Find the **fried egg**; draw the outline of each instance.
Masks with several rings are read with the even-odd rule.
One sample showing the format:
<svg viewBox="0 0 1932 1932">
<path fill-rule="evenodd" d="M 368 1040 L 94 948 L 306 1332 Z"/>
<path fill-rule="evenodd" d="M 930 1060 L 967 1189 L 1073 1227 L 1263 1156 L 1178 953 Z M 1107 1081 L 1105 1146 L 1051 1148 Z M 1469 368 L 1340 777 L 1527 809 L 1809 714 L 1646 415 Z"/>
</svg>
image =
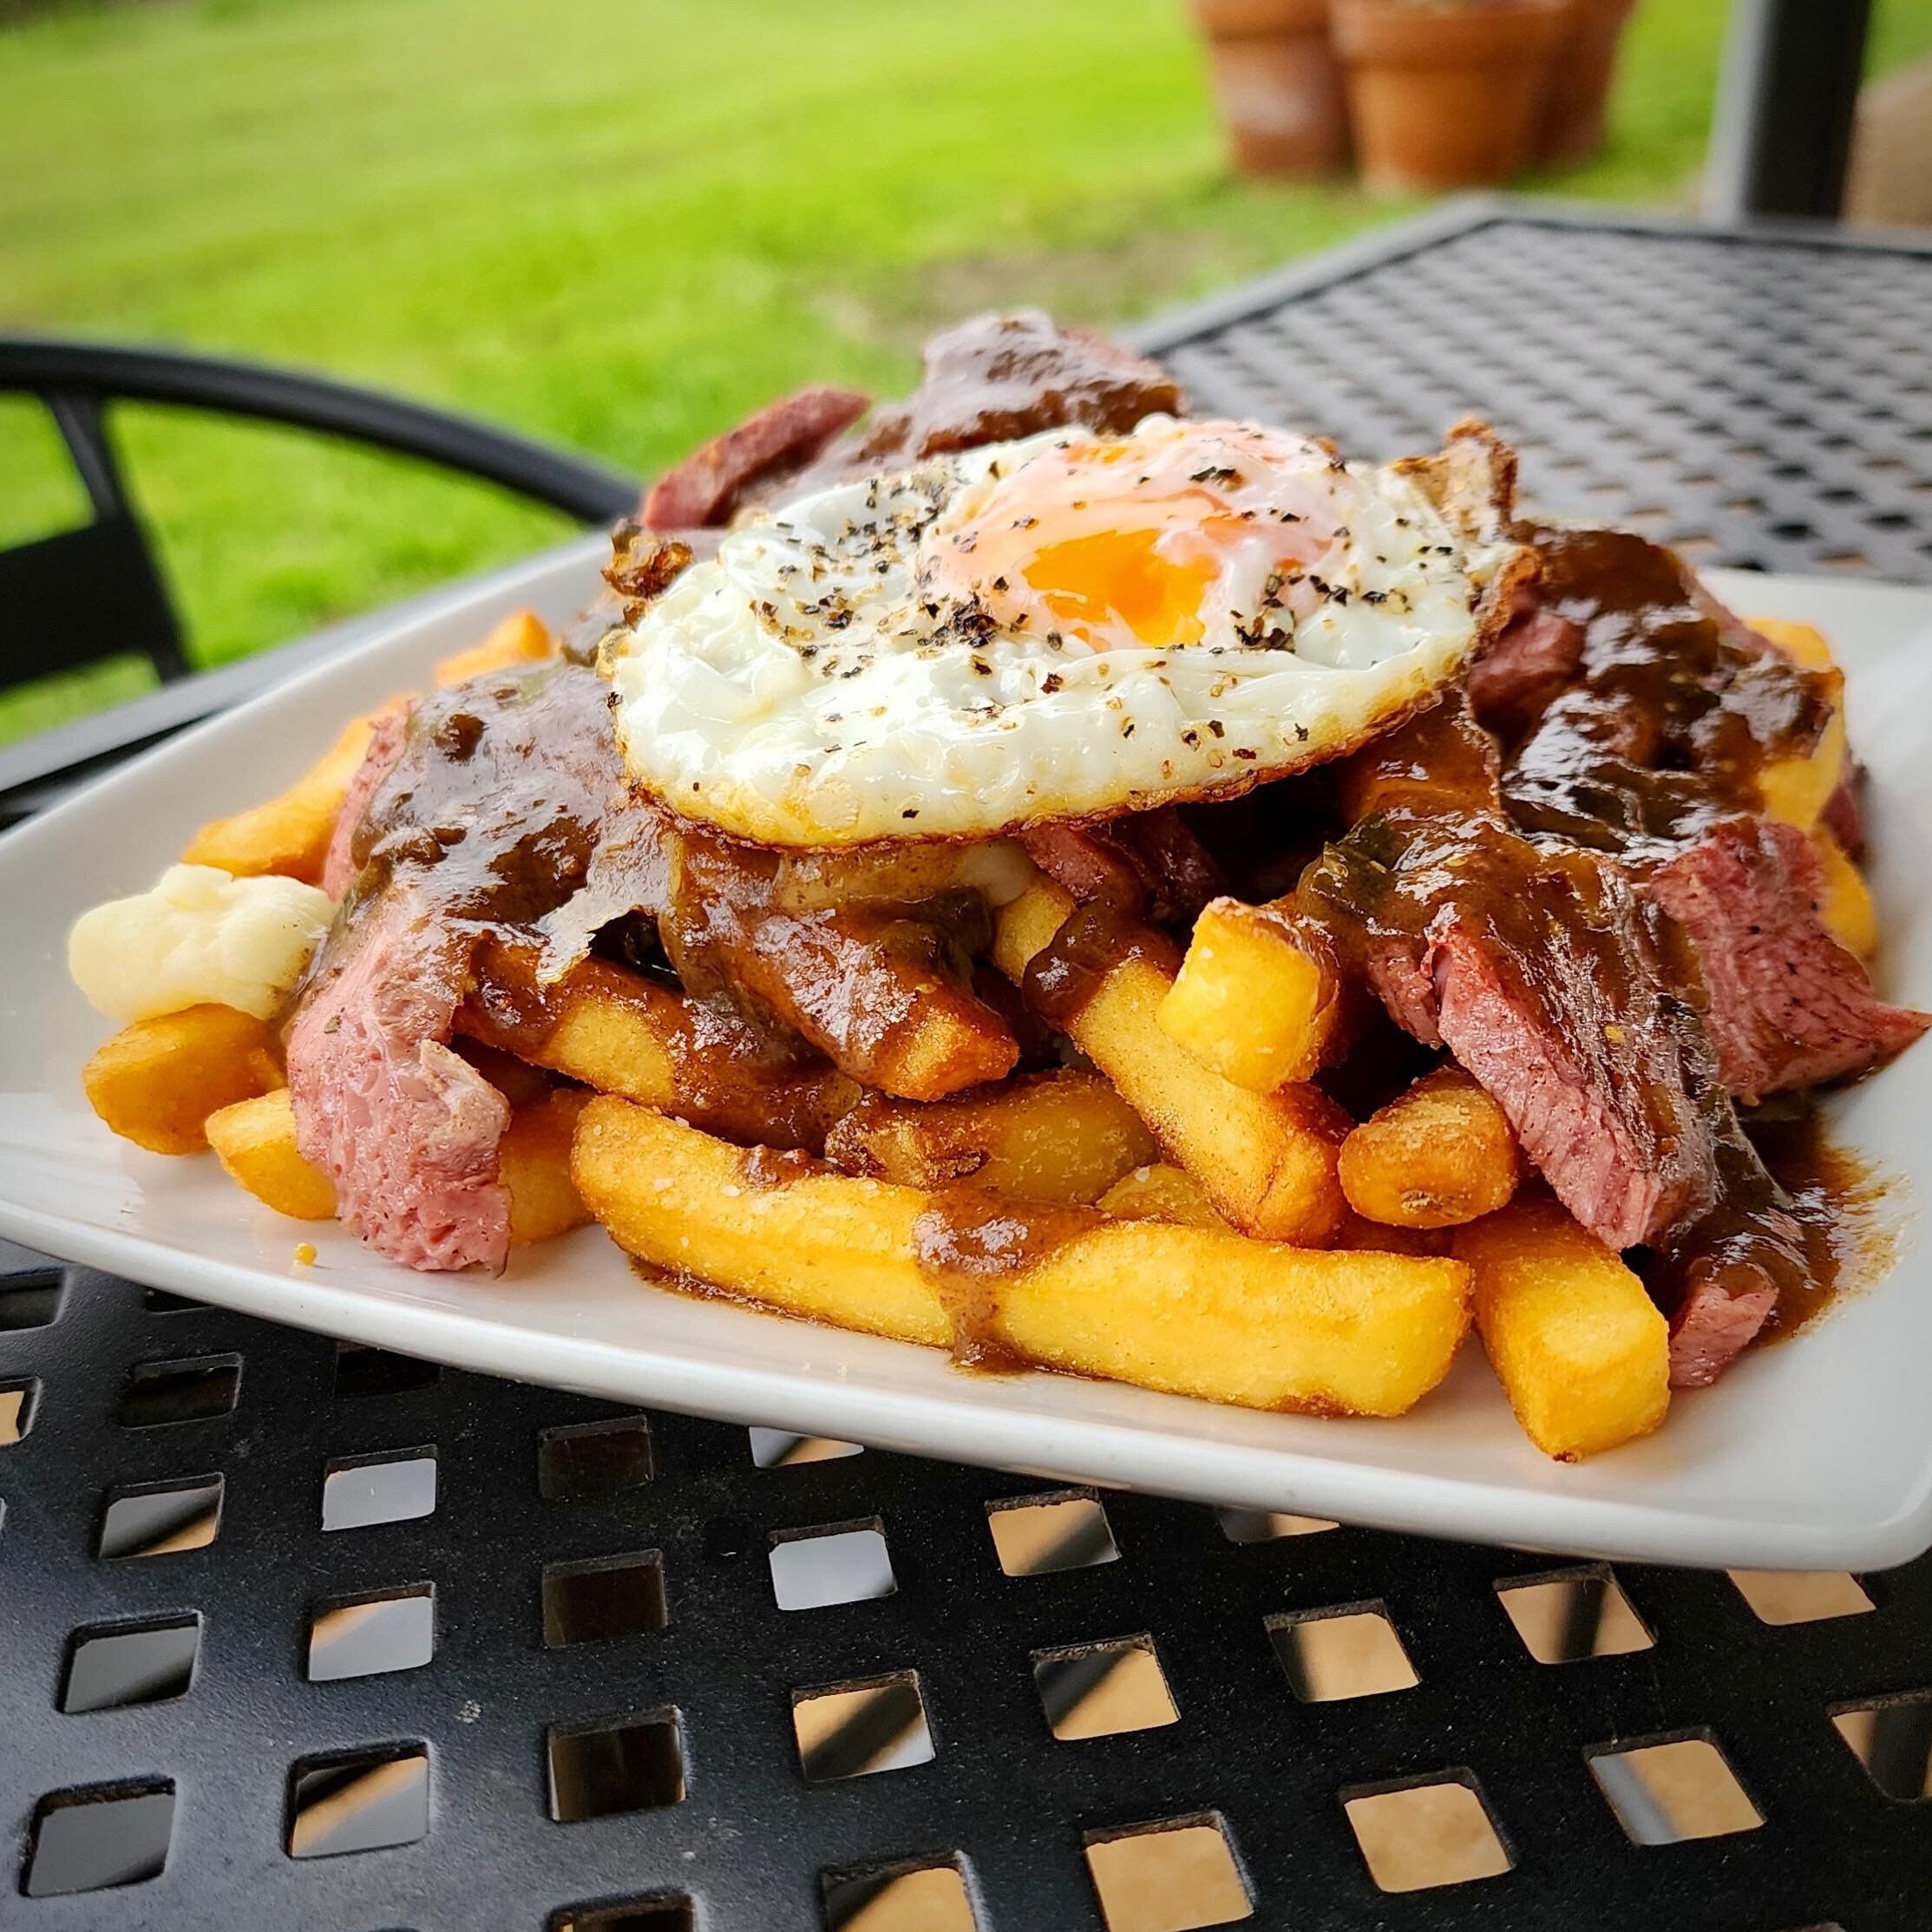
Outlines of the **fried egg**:
<svg viewBox="0 0 1932 1932">
<path fill-rule="evenodd" d="M 678 813 L 770 846 L 827 847 L 910 837 L 983 837 L 1045 819 L 1090 818 L 1230 792 L 1333 756 L 1405 716 L 1452 676 L 1484 639 L 1516 549 L 1500 533 L 1505 484 L 1485 468 L 1435 459 L 1378 468 L 1342 462 L 1326 442 L 1246 423 L 1151 417 L 1123 437 L 1063 430 L 932 460 L 907 471 L 821 489 L 742 522 L 606 646 L 618 736 L 632 776 Z"/>
</svg>

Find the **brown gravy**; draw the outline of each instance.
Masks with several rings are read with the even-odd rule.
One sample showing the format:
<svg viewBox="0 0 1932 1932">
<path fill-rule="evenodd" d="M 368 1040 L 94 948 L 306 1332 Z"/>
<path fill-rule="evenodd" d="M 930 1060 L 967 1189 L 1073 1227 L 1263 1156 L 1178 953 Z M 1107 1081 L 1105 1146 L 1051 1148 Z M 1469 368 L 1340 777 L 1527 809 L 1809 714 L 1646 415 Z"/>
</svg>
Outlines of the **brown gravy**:
<svg viewBox="0 0 1932 1932">
<path fill-rule="evenodd" d="M 1784 1339 L 1806 1327 L 1844 1292 L 1854 1292 L 1881 1277 L 1892 1260 L 1893 1237 L 1879 1216 L 1887 1195 L 1885 1178 L 1869 1161 L 1831 1141 L 1817 1109 L 1807 1104 L 1790 1118 L 1754 1122 L 1750 1133 L 1766 1166 L 1788 1198 L 1788 1210 L 1801 1229 L 1806 1261 L 1805 1279 L 1784 1291 L 1762 1333 L 1765 1342 Z"/>
</svg>

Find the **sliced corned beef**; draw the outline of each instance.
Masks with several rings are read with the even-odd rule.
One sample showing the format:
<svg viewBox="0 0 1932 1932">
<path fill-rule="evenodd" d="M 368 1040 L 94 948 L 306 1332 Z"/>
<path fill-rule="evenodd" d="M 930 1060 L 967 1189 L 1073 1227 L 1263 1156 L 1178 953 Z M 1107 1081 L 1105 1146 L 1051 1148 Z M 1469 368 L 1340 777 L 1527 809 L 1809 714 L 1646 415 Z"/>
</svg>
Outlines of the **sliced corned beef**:
<svg viewBox="0 0 1932 1932">
<path fill-rule="evenodd" d="M 288 1038 L 286 1060 L 299 1151 L 334 1182 L 341 1219 L 379 1252 L 417 1269 L 501 1268 L 509 1248 L 508 1197 L 498 1177 L 498 1144 L 511 1112 L 501 1095 L 447 1045 L 467 969 L 468 942 L 462 934 L 438 929 L 422 903 L 399 894 L 375 910 L 356 934 L 350 956 L 312 990 Z"/>
<path fill-rule="evenodd" d="M 324 865 L 322 886 L 330 897 L 340 901 L 352 883 L 357 868 L 351 848 L 355 834 L 375 793 L 400 756 L 406 739 L 410 707 L 405 705 L 384 713 L 377 720 L 364 758 L 350 783 L 339 811 Z"/>
<path fill-rule="evenodd" d="M 1520 592 L 1511 619 L 1490 650 L 1470 668 L 1464 683 L 1472 709 L 1481 723 L 1500 730 L 1521 724 L 1539 703 L 1554 695 L 1577 670 L 1582 656 L 1584 633 L 1580 624 L 1537 605 L 1533 591 Z"/>
<path fill-rule="evenodd" d="M 1817 916 L 1824 881 L 1811 841 L 1790 825 L 1758 817 L 1728 820 L 1710 829 L 1648 876 L 1645 888 L 1652 901 L 1687 930 L 1697 947 L 1708 999 L 1706 1021 L 1717 1048 L 1721 1077 L 1734 1097 L 1750 1105 L 1767 1095 L 1858 1072 L 1911 1044 L 1932 1022 L 1932 1017 L 1885 1004 L 1875 995 L 1862 962 L 1833 939 Z"/>
<path fill-rule="evenodd" d="M 691 454 L 656 481 L 644 498 L 640 521 L 649 530 L 667 531 L 694 529 L 725 521 L 756 486 L 774 484 L 803 469 L 866 410 L 870 399 L 861 392 L 815 385 L 774 401 Z"/>
<path fill-rule="evenodd" d="M 1733 1293 L 1717 1283 L 1703 1282 L 1693 1288 L 1672 1321 L 1669 1343 L 1669 1379 L 1672 1388 L 1700 1388 L 1709 1385 L 1758 1334 L 1778 1303 L 1779 1288 L 1766 1280 L 1745 1293 Z"/>
<path fill-rule="evenodd" d="M 1710 1132 L 1686 1084 L 1680 1014 L 1656 1011 L 1652 984 L 1630 979 L 1622 961 L 1593 946 L 1573 946 L 1562 914 L 1552 906 L 1546 956 L 1527 959 L 1472 920 L 1447 923 L 1419 957 L 1387 946 L 1369 961 L 1370 981 L 1393 1018 L 1426 1044 L 1442 1044 L 1502 1106 L 1525 1154 L 1577 1220 L 1614 1248 L 1653 1241 L 1703 1213 L 1715 1196 Z"/>
</svg>

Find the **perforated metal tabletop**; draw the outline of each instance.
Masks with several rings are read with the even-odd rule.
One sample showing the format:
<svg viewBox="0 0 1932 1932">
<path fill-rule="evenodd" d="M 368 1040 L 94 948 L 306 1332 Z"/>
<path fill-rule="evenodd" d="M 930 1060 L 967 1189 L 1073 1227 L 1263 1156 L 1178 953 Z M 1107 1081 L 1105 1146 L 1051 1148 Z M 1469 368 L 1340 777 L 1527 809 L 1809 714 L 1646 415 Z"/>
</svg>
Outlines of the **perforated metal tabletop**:
<svg viewBox="0 0 1932 1932">
<path fill-rule="evenodd" d="M 1206 1924 L 1423 1932 L 1564 1926 L 1573 1932 L 1919 1932 L 1932 1922 L 1932 1559 L 1865 1579 L 1740 1577 L 1575 1563 L 1030 1481 L 609 1405 L 422 1365 L 177 1300 L 0 1245 L 0 1820 L 12 1841 L 0 1926 L 398 1932 L 1171 1932 Z M 1368 455 L 1425 445 L 1459 413 L 1484 412 L 1520 444 L 1533 499 L 1638 527 L 1713 563 L 1932 580 L 1932 253 L 1822 235 L 1703 233 L 1484 206 L 1457 211 L 1142 331 L 1210 409 L 1317 426 Z"/>
</svg>

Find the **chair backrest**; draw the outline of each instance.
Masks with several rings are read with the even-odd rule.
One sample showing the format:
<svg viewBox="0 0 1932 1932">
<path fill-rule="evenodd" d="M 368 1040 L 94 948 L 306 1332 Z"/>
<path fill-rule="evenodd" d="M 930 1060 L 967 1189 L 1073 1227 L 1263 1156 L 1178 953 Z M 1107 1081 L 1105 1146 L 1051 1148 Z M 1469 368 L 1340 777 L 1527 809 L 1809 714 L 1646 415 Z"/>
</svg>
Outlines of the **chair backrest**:
<svg viewBox="0 0 1932 1932">
<path fill-rule="evenodd" d="M 164 683 L 189 674 L 181 627 L 147 535 L 121 480 L 105 426 L 104 408 L 115 400 L 156 402 L 295 426 L 409 456 L 497 485 L 591 522 L 609 522 L 636 506 L 639 481 L 585 457 L 551 449 L 472 421 L 373 392 L 258 366 L 173 352 L 0 336 L 0 392 L 38 396 L 53 415 L 86 490 L 95 519 L 85 526 L 0 551 L 0 690 L 131 652 L 147 658 Z"/>
<path fill-rule="evenodd" d="M 92 396 L 56 391 L 43 396 L 61 430 L 95 514 L 92 522 L 0 552 L 0 689 L 128 653 L 145 655 L 165 682 L 187 672 L 180 628 L 142 528 L 128 501 L 105 431 L 99 402 Z"/>
</svg>

